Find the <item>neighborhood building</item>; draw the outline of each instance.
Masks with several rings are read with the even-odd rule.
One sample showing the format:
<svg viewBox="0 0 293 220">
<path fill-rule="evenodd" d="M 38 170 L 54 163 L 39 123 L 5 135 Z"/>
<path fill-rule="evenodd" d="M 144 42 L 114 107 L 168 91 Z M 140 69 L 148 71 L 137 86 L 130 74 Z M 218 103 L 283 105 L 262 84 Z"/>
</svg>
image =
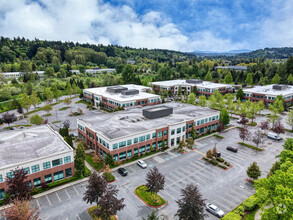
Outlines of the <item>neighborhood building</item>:
<svg viewBox="0 0 293 220">
<path fill-rule="evenodd" d="M 247 66 L 217 66 L 213 68 L 216 69 L 226 69 L 240 71 L 246 71 L 247 70 Z"/>
<path fill-rule="evenodd" d="M 223 94 L 233 91 L 233 89 L 232 85 L 217 83 L 215 83 L 198 79 L 187 79 L 185 80 L 173 80 L 156 82 L 152 82 L 153 90 L 158 93 L 161 91 L 166 91 L 174 95 L 177 95 L 180 87 L 181 87 L 182 93 L 183 95 L 187 93 L 188 96 L 191 92 L 192 92 L 194 87 L 196 86 L 199 95 L 203 95 L 208 96 L 212 95 L 216 90 L 218 90 Z"/>
<path fill-rule="evenodd" d="M 103 72 L 108 73 L 112 73 L 116 71 L 116 69 L 114 68 L 107 68 L 103 69 L 97 68 L 93 68 L 91 69 L 87 69 L 85 70 L 85 74 L 89 74 L 88 73 L 90 74 L 103 73 Z M 69 71 L 73 74 L 78 74 L 81 72 L 78 70 L 71 70 Z"/>
<path fill-rule="evenodd" d="M 78 136 L 85 141 L 88 147 L 95 150 L 96 154 L 102 157 L 106 157 L 107 152 L 111 154 L 115 161 L 120 161 L 155 150 L 160 150 L 163 146 L 167 146 L 171 148 L 177 147 L 182 140 L 191 137 L 192 127 L 198 136 L 211 131 L 216 130 L 219 122 L 219 112 L 208 108 L 180 103 L 173 102 L 154 106 L 140 107 L 128 109 L 124 111 L 120 111 L 110 114 L 104 113 L 97 116 L 85 119 L 77 119 L 78 132 Z"/>
<path fill-rule="evenodd" d="M 4 79 L 9 79 L 9 78 L 13 79 L 14 78 L 18 79 L 19 77 L 23 77 L 26 72 L 2 72 L 4 73 L 0 73 L 1 74 L 6 78 Z M 37 73 L 41 79 L 42 78 L 44 77 L 44 71 L 33 71 L 30 73 Z"/>
<path fill-rule="evenodd" d="M 288 105 L 292 105 L 293 103 L 293 86 L 287 85 L 283 85 L 273 84 L 275 85 L 258 86 L 252 87 L 254 88 L 249 88 L 243 89 L 244 97 L 245 101 L 249 99 L 254 102 L 257 101 L 263 100 L 263 103 L 267 106 L 271 104 L 275 101 L 276 97 L 280 95 L 284 98 L 286 104 Z"/>
<path fill-rule="evenodd" d="M 135 106 L 144 106 L 157 104 L 161 103 L 161 99 L 160 95 L 150 93 L 153 88 L 131 84 L 126 85 L 103 87 L 84 89 L 83 92 L 83 96 L 84 100 L 90 102 L 93 100 L 95 107 L 103 106 L 106 110 L 113 111 L 119 108 L 127 108 Z"/>
<path fill-rule="evenodd" d="M 13 170 L 18 169 L 23 169 L 28 175 L 27 181 L 31 187 L 40 187 L 42 182 L 48 183 L 58 181 L 75 175 L 73 156 L 73 149 L 65 142 L 61 136 L 48 125 L 42 125 L 21 130 L 13 130 L 0 132 L 0 199 L 4 199 L 5 190 L 8 187 L 6 183 L 6 177 L 13 177 Z"/>
</svg>

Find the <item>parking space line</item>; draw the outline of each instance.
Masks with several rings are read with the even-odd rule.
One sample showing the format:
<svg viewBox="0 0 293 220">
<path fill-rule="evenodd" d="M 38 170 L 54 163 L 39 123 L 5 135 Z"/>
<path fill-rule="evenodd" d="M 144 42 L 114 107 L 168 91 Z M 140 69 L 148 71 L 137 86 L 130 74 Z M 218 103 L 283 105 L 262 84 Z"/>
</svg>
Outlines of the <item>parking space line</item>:
<svg viewBox="0 0 293 220">
<path fill-rule="evenodd" d="M 194 149 L 193 151 L 194 151 L 204 156 L 205 156 L 207 155 L 203 153 Z"/>
<path fill-rule="evenodd" d="M 36 199 L 37 204 L 40 210 L 41 210 L 41 207 L 38 200 Z"/>
<path fill-rule="evenodd" d="M 77 213 L 76 215 L 79 220 L 81 220 L 81 219 Z"/>
<path fill-rule="evenodd" d="M 46 196 L 46 197 L 50 206 L 52 206 L 52 205 L 47 195 Z"/>
<path fill-rule="evenodd" d="M 73 187 L 78 195 L 79 195 L 79 193 L 75 187 L 74 185 Z"/>
<path fill-rule="evenodd" d="M 61 202 L 61 200 L 57 192 L 55 192 L 57 197 L 60 202 Z"/>
<path fill-rule="evenodd" d="M 71 198 L 71 197 L 65 188 L 65 191 L 68 197 Z"/>
</svg>

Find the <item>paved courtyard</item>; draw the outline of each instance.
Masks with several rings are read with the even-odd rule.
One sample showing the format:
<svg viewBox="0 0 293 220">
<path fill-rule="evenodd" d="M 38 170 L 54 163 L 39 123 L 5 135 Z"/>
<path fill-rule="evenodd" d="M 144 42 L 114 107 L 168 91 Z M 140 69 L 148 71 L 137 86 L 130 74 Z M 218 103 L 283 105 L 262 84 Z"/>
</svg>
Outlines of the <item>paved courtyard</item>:
<svg viewBox="0 0 293 220">
<path fill-rule="evenodd" d="M 224 139 L 220 139 L 213 136 L 202 139 L 195 142 L 196 150 L 181 155 L 172 150 L 145 160 L 148 165 L 148 169 L 142 169 L 135 164 L 126 167 L 129 173 L 127 177 L 122 177 L 115 171 L 116 180 L 113 184 L 117 185 L 119 190 L 118 198 L 125 198 L 126 207 L 118 213 L 118 218 L 124 220 L 141 219 L 149 214 L 152 209 L 147 206 L 139 199 L 135 196 L 134 191 L 137 186 L 145 183 L 146 174 L 152 166 L 157 166 L 160 171 L 166 176 L 166 185 L 164 190 L 159 193 L 162 197 L 168 201 L 167 205 L 159 210 L 159 215 L 168 219 L 176 219 L 174 216 L 178 208 L 176 202 L 180 197 L 180 190 L 190 184 L 196 184 L 200 192 L 206 200 L 206 203 L 210 202 L 218 206 L 226 213 L 233 209 L 255 192 L 251 184 L 245 181 L 247 167 L 254 161 L 258 162 L 264 178 L 276 159 L 275 156 L 281 153 L 283 141 L 279 142 L 267 139 L 263 146 L 265 150 L 262 153 L 237 144 L 240 140 L 237 128 L 232 129 L 221 133 Z M 86 182 L 84 182 L 33 200 L 33 205 L 40 206 L 41 216 L 42 219 L 91 219 L 85 210 L 92 205 L 82 202 L 83 194 L 85 190 Z M 204 153 L 216 145 L 217 149 L 222 153 L 222 158 L 231 163 L 233 167 L 226 171 L 218 167 L 214 167 L 201 159 Z M 237 146 L 239 150 L 237 154 L 226 150 L 227 145 Z M 218 219 L 209 213 L 207 219 Z"/>
</svg>

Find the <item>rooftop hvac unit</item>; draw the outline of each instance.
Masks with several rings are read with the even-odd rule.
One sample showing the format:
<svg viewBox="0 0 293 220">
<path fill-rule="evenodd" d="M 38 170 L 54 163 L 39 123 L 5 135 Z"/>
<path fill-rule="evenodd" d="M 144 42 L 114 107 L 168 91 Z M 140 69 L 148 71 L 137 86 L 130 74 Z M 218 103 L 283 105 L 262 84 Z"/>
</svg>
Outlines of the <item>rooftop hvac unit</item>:
<svg viewBox="0 0 293 220">
<path fill-rule="evenodd" d="M 143 110 L 143 116 L 147 117 L 145 118 L 153 119 L 167 116 L 171 114 L 173 114 L 173 108 L 165 106 L 157 106 L 159 107 L 155 107 L 146 109 Z"/>
<path fill-rule="evenodd" d="M 199 84 L 203 83 L 203 80 L 199 79 L 188 79 L 187 78 L 186 83 L 195 84 Z"/>
<path fill-rule="evenodd" d="M 284 90 L 288 88 L 288 85 L 273 85 L 272 89 L 273 88 L 275 90 Z"/>
<path fill-rule="evenodd" d="M 107 91 L 111 93 L 121 93 L 123 91 L 128 90 L 128 88 L 120 86 L 109 86 L 111 87 L 107 87 Z"/>
<path fill-rule="evenodd" d="M 129 89 L 131 90 L 125 90 L 121 91 L 121 94 L 124 95 L 134 95 L 139 94 L 139 90 L 133 89 Z"/>
</svg>

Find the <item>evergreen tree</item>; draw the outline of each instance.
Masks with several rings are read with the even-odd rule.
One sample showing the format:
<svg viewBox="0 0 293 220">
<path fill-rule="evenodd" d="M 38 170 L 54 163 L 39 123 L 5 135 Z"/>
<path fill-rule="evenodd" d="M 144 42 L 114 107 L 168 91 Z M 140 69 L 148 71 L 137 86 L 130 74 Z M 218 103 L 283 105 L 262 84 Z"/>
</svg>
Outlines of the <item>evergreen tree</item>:
<svg viewBox="0 0 293 220">
<path fill-rule="evenodd" d="M 224 79 L 225 83 L 230 84 L 233 82 L 233 78 L 231 72 L 229 72 L 225 77 Z"/>
<path fill-rule="evenodd" d="M 261 172 L 259 168 L 259 167 L 256 162 L 253 162 L 248 168 L 246 172 L 247 172 L 248 177 L 254 179 L 254 180 L 259 179 L 257 178 L 261 176 Z"/>
<path fill-rule="evenodd" d="M 207 81 L 212 81 L 213 79 L 210 72 L 208 72 L 205 77 L 204 80 Z"/>
<path fill-rule="evenodd" d="M 246 84 L 248 85 L 252 85 L 253 83 L 253 78 L 251 73 L 249 73 L 248 72 L 247 77 L 245 81 Z"/>
<path fill-rule="evenodd" d="M 280 82 L 280 78 L 278 74 L 276 74 L 272 79 L 272 84 L 279 84 Z"/>
<path fill-rule="evenodd" d="M 85 176 L 86 172 L 85 165 L 85 151 L 83 145 L 80 143 L 79 143 L 76 149 L 76 153 L 74 157 L 74 164 L 76 172 L 76 176 L 79 177 Z"/>
</svg>

